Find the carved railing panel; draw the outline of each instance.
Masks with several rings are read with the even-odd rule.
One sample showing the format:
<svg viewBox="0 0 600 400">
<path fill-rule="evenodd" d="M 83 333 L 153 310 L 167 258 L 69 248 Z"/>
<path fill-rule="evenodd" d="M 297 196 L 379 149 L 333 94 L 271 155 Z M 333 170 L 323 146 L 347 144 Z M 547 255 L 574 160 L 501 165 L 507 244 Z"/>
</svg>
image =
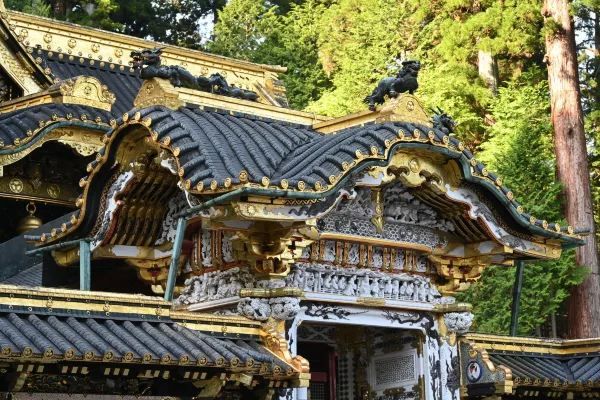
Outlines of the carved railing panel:
<svg viewBox="0 0 600 400">
<path fill-rule="evenodd" d="M 305 263 L 309 262 L 352 268 L 368 268 L 380 271 L 393 272 L 409 272 L 427 274 L 436 274 L 435 270 L 425 255 L 416 251 L 392 247 L 376 246 L 339 240 L 319 240 L 304 249 L 298 261 Z"/>
</svg>

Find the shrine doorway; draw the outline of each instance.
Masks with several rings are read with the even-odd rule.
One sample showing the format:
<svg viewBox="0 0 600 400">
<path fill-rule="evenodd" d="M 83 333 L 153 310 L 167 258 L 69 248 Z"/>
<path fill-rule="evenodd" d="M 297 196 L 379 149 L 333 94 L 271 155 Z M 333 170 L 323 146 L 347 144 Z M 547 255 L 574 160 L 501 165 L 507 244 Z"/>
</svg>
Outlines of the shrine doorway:
<svg viewBox="0 0 600 400">
<path fill-rule="evenodd" d="M 415 399 L 422 398 L 423 389 L 420 350 L 422 342 L 420 333 L 415 330 L 353 325 L 330 325 L 323 323 L 306 322 L 297 327 L 297 353 L 307 359 L 310 363 L 311 377 L 309 388 L 297 398 L 309 400 L 348 400 L 382 398 Z"/>
</svg>

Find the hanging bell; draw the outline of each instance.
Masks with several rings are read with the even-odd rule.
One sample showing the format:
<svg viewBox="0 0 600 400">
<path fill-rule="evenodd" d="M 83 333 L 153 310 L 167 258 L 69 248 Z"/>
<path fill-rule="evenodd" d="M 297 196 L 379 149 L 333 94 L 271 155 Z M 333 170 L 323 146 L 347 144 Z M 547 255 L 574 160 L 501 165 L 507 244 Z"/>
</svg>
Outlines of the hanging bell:
<svg viewBox="0 0 600 400">
<path fill-rule="evenodd" d="M 36 211 L 36 207 L 34 202 L 29 202 L 26 207 L 26 209 L 29 215 L 26 216 L 20 220 L 16 230 L 19 234 L 41 227 L 43 223 L 41 219 L 34 215 Z"/>
</svg>

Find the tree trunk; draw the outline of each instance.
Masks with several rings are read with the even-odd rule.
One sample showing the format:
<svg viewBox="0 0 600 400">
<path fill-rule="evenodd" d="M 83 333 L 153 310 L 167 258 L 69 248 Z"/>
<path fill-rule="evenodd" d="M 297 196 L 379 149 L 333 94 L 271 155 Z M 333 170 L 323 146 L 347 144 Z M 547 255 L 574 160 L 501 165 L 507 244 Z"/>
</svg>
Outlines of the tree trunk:
<svg viewBox="0 0 600 400">
<path fill-rule="evenodd" d="M 498 71 L 497 64 L 496 60 L 490 52 L 479 50 L 478 53 L 478 71 L 479 75 L 484 81 L 490 90 L 496 95 L 498 87 Z"/>
<path fill-rule="evenodd" d="M 544 0 L 543 14 L 547 23 L 553 21 L 549 26 L 558 28 L 546 35 L 546 46 L 551 103 L 552 121 L 553 126 L 558 178 L 564 187 L 566 217 L 570 225 L 576 228 L 592 230 L 585 238 L 585 245 L 576 250 L 576 260 L 578 264 L 590 268 L 590 273 L 584 282 L 572 290 L 569 302 L 568 312 L 569 336 L 573 338 L 600 337 L 600 283 L 598 275 L 599 266 L 593 214 L 582 107 L 581 107 L 573 22 L 569 14 L 569 0 Z"/>
</svg>

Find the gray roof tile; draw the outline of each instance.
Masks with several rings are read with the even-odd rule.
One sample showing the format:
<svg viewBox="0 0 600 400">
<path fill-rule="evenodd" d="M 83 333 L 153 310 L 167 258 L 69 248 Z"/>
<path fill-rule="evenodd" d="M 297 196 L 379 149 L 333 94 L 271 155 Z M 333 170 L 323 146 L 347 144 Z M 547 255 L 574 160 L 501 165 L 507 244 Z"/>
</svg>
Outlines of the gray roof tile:
<svg viewBox="0 0 600 400">
<path fill-rule="evenodd" d="M 46 315 L 33 312 L 6 312 L 0 314 L 0 359 L 17 356 L 40 357 L 78 361 L 111 361 L 157 363 L 229 368 L 255 370 L 266 367 L 270 371 L 291 372 L 291 367 L 274 356 L 253 339 L 238 339 L 234 340 L 212 336 L 202 332 L 190 329 L 168 319 L 147 321 L 134 319 L 119 319 L 92 317 L 76 317 L 64 315 Z"/>
</svg>

